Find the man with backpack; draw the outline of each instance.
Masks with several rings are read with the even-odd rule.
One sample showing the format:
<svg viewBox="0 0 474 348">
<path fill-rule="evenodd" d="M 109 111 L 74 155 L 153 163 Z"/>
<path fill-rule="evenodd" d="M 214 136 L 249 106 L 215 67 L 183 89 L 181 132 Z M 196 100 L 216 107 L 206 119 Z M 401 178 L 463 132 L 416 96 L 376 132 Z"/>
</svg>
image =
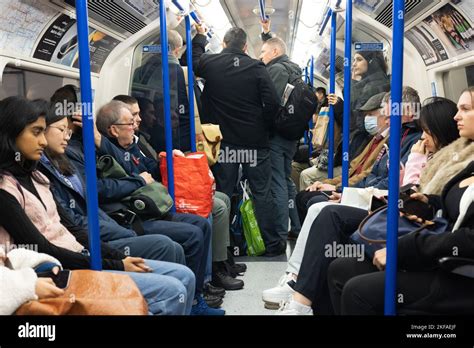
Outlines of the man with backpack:
<svg viewBox="0 0 474 348">
<path fill-rule="evenodd" d="M 242 165 L 243 173 L 248 180 L 253 197 L 256 216 L 268 255 L 278 255 L 286 251 L 286 244 L 275 230 L 273 221 L 275 217 L 271 192 L 271 163 L 269 145 L 269 136 L 274 124 L 274 119 L 278 110 L 279 100 L 271 79 L 263 64 L 247 55 L 247 34 L 240 28 L 232 28 L 224 36 L 224 50 L 218 54 L 204 54 L 207 39 L 203 27 L 197 26 L 198 33 L 193 40 L 193 53 L 194 71 L 197 76 L 205 79 L 205 86 L 201 97 L 202 109 L 201 122 L 219 124 L 223 137 L 219 158 L 219 162 L 212 167 L 218 190 L 231 197 L 237 184 L 240 164 Z"/>
<path fill-rule="evenodd" d="M 296 188 L 291 178 L 292 168 L 291 164 L 297 148 L 297 142 L 302 137 L 310 119 L 316 110 L 318 102 L 313 92 L 302 80 L 300 67 L 289 59 L 285 42 L 279 38 L 267 34 L 262 36 L 263 42 L 260 58 L 265 65 L 274 85 L 280 100 L 281 107 L 276 120 L 276 130 L 270 141 L 270 149 L 272 168 L 272 178 L 271 189 L 275 204 L 275 229 L 283 239 L 288 239 L 288 232 L 289 218 L 291 213 L 292 227 L 291 232 L 297 235 L 301 227 L 295 207 Z M 268 31 L 268 27 L 262 22 L 264 34 Z"/>
</svg>

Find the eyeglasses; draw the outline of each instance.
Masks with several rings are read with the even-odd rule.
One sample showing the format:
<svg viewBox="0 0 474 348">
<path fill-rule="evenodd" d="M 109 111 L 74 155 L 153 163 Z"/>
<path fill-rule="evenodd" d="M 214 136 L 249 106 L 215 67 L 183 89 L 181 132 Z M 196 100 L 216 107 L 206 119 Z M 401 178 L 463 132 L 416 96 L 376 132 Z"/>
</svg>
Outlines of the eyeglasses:
<svg viewBox="0 0 474 348">
<path fill-rule="evenodd" d="M 58 127 L 54 126 L 50 126 L 50 128 L 54 128 L 60 130 L 63 134 L 64 135 L 65 135 L 67 139 L 70 139 L 72 135 L 72 130 L 68 128 L 63 128 L 65 129 Z"/>
<path fill-rule="evenodd" d="M 135 124 L 135 122 L 130 122 L 132 123 L 115 123 L 112 125 L 121 126 L 134 126 Z"/>
</svg>

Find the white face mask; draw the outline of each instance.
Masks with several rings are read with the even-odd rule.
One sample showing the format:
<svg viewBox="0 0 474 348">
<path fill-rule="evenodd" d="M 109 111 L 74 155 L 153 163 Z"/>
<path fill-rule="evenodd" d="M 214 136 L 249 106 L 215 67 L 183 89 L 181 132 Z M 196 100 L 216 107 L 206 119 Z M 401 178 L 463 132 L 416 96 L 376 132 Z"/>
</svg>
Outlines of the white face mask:
<svg viewBox="0 0 474 348">
<path fill-rule="evenodd" d="M 366 117 L 365 115 L 364 123 L 366 131 L 371 135 L 376 135 L 379 131 L 378 120 L 378 116 L 368 115 Z"/>
</svg>

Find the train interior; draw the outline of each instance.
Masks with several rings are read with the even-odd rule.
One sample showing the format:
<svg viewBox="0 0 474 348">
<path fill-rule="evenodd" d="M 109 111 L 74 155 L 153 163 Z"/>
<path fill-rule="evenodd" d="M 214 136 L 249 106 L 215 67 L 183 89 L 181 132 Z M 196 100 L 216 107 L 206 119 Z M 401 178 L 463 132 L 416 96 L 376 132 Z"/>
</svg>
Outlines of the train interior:
<svg viewBox="0 0 474 348">
<path fill-rule="evenodd" d="M 43 98 L 49 100 L 54 91 L 67 84 L 79 85 L 79 71 L 75 5 L 75 0 L 0 0 L 0 99 L 15 95 L 32 99 Z M 431 96 L 443 96 L 456 101 L 463 90 L 474 84 L 474 0 L 406 0 L 403 83 L 416 89 L 422 100 Z M 94 105 L 96 110 L 120 93 L 155 99 L 162 97 L 161 81 L 137 81 L 133 74 L 159 52 L 159 0 L 130 0 L 96 1 L 88 1 L 92 88 Z M 314 87 L 329 87 L 330 69 L 335 68 L 335 93 L 342 96 L 344 84 L 345 38 L 345 1 L 313 0 L 266 0 L 265 15 L 271 19 L 271 31 L 286 42 L 291 60 L 308 72 L 313 60 L 313 74 L 307 78 L 314 81 Z M 258 59 L 262 45 L 261 8 L 258 0 L 178 0 L 185 11 L 195 10 L 210 30 L 208 50 L 215 53 L 220 52 L 224 33 L 232 27 L 241 27 L 248 33 L 248 55 Z M 249 267 L 243 279 L 246 285 L 243 290 L 229 293 L 224 300 L 223 306 L 228 314 L 267 315 L 274 313 L 264 308 L 260 296 L 262 291 L 273 286 L 284 271 L 295 242 L 288 242 L 287 254 L 271 258 L 246 256 L 237 258 L 237 262 L 245 262 Z M 353 0 L 352 44 L 373 45 L 384 54 L 388 67 L 388 75 L 391 76 L 393 1 L 388 0 Z M 171 0 L 166 0 L 168 29 L 175 29 L 186 39 L 184 15 Z M 334 68 L 330 65 L 331 24 L 325 23 L 329 8 L 337 13 L 336 30 L 336 62 Z M 447 15 L 454 19 L 458 33 L 463 40 L 455 40 L 439 19 Z"/>
</svg>

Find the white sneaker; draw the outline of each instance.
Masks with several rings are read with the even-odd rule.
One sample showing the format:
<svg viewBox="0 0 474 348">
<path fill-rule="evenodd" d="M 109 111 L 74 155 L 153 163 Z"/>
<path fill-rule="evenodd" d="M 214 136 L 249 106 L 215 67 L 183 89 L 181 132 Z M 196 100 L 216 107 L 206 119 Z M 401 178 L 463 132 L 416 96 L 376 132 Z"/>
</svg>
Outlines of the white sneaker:
<svg viewBox="0 0 474 348">
<path fill-rule="evenodd" d="M 297 316 L 313 315 L 313 312 L 311 307 L 301 304 L 291 299 L 290 301 L 284 302 L 282 301 L 281 305 L 276 315 L 299 315 Z"/>
<path fill-rule="evenodd" d="M 282 276 L 279 281 L 277 286 L 273 288 L 269 289 L 263 291 L 262 295 L 262 299 L 265 304 L 265 308 L 277 310 L 276 309 L 280 308 L 280 303 L 283 301 L 287 301 L 294 292 L 294 291 L 287 283 L 293 279 L 292 275 L 293 274 L 289 273 Z"/>
</svg>

